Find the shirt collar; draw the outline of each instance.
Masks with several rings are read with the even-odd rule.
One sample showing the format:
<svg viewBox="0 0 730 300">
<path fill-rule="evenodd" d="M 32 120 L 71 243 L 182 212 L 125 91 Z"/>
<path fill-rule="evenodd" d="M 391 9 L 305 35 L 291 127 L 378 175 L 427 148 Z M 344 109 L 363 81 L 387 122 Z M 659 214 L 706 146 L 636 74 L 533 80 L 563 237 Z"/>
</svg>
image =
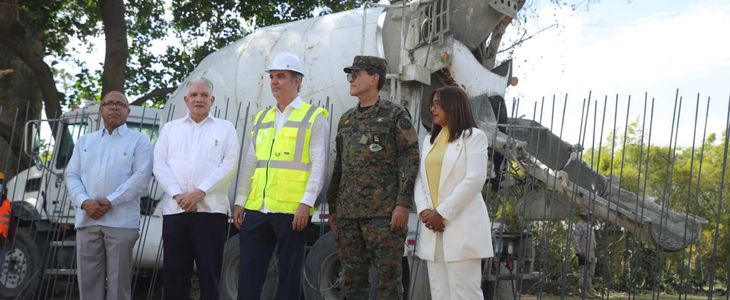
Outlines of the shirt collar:
<svg viewBox="0 0 730 300">
<path fill-rule="evenodd" d="M 210 114 L 210 112 L 200 123 L 196 123 L 190 116 L 189 112 L 185 115 L 184 121 L 189 122 L 193 124 L 202 124 L 208 121 L 208 120 L 212 120 L 213 118 Z"/>
<path fill-rule="evenodd" d="M 113 135 L 124 136 L 128 131 L 129 130 L 125 122 L 123 124 L 114 129 L 111 134 L 109 134 L 105 127 L 102 127 L 101 132 L 102 130 L 102 136 L 108 135 Z"/>
<path fill-rule="evenodd" d="M 278 106 L 275 104 L 276 111 L 282 113 L 287 110 L 294 110 L 300 108 L 303 103 L 303 101 L 300 96 L 298 96 L 290 103 L 288 104 L 284 110 L 285 111 L 280 111 L 278 110 Z"/>
<path fill-rule="evenodd" d="M 362 112 L 359 112 L 360 105 L 358 101 L 356 108 L 356 112 L 359 114 L 366 115 L 370 114 L 374 112 L 377 113 L 377 112 L 384 104 L 383 105 L 383 101 L 379 96 L 375 103 L 366 110 Z"/>
</svg>

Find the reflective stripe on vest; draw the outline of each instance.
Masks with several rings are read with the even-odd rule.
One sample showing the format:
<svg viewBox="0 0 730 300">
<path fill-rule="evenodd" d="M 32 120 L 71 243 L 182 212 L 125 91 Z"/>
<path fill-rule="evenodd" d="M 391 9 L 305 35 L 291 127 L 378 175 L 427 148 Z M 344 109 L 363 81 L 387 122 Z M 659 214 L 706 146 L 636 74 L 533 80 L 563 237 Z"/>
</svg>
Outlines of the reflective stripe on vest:
<svg viewBox="0 0 730 300">
<path fill-rule="evenodd" d="M 11 204 L 9 200 L 5 199 L 6 200 L 2 200 L 2 205 L 0 205 L 0 236 L 7 238 L 8 236 L 9 227 L 11 218 Z"/>
<path fill-rule="evenodd" d="M 265 202 L 267 209 L 277 212 L 288 213 L 294 213 L 303 197 L 312 167 L 309 155 L 312 125 L 317 116 L 323 114 L 326 119 L 328 112 L 324 109 L 304 103 L 292 112 L 280 130 L 276 130 L 275 107 L 261 111 L 256 115 L 252 133 L 257 160 L 250 191 L 244 208 L 254 210 L 260 210 Z M 312 208 L 310 214 L 314 213 Z"/>
</svg>

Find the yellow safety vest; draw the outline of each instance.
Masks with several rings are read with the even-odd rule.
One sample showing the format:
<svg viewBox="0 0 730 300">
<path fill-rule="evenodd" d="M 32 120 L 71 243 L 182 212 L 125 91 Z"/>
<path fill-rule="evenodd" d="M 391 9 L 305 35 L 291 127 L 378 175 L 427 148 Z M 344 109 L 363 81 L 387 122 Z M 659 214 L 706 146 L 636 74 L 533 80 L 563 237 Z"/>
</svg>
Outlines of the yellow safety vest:
<svg viewBox="0 0 730 300">
<path fill-rule="evenodd" d="M 315 118 L 322 113 L 326 119 L 328 115 L 327 110 L 303 102 L 300 107 L 292 112 L 281 129 L 276 132 L 275 106 L 257 113 L 252 131 L 257 162 L 245 208 L 251 210 L 260 210 L 265 202 L 267 209 L 277 212 L 294 214 L 304 194 L 311 171 L 310 148 L 311 131 Z M 311 216 L 314 211 L 313 207 L 310 211 Z"/>
</svg>

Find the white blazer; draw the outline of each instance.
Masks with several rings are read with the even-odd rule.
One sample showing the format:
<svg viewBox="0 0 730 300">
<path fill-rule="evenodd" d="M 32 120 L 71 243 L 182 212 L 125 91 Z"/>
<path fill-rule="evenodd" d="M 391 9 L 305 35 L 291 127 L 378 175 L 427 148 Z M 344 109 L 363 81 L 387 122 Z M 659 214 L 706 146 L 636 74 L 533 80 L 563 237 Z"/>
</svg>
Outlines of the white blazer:
<svg viewBox="0 0 730 300">
<path fill-rule="evenodd" d="M 435 209 L 445 220 L 445 228 L 443 234 L 443 247 L 444 261 L 449 262 L 490 257 L 494 257 L 491 234 L 491 224 L 485 203 L 481 193 L 487 177 L 488 153 L 487 155 L 488 140 L 485 134 L 477 128 L 473 128 L 470 136 L 464 138 L 464 134 L 459 138 L 449 143 L 444 155 L 440 177 L 438 204 Z M 430 142 L 431 135 L 427 135 L 422 144 L 421 159 L 418 177 L 415 184 L 414 195 L 415 203 L 419 214 L 424 210 L 433 208 L 425 167 L 425 160 L 433 146 Z M 437 234 L 426 228 L 424 224 L 419 221 L 419 235 L 417 241 L 417 255 L 423 260 L 434 261 Z"/>
</svg>

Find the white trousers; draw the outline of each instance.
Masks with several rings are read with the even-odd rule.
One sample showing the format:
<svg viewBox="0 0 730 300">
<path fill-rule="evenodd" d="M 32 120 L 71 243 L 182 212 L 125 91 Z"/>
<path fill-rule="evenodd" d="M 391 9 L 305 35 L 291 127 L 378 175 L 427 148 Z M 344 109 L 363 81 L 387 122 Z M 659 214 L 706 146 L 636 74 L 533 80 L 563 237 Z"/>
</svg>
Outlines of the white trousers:
<svg viewBox="0 0 730 300">
<path fill-rule="evenodd" d="M 481 287 L 481 259 L 470 259 L 453 262 L 445 262 L 443 256 L 443 239 L 440 234 L 436 240 L 436 247 L 434 261 L 428 261 L 427 263 L 431 295 L 432 299 L 437 300 L 459 300 L 464 299 L 469 300 L 484 299 Z"/>
<path fill-rule="evenodd" d="M 76 237 L 77 249 L 77 273 L 80 290 L 80 299 L 85 300 L 128 300 L 132 298 L 131 289 L 131 276 L 132 258 L 134 245 L 139 236 L 139 229 L 117 228 L 95 225 L 77 229 Z"/>
</svg>

